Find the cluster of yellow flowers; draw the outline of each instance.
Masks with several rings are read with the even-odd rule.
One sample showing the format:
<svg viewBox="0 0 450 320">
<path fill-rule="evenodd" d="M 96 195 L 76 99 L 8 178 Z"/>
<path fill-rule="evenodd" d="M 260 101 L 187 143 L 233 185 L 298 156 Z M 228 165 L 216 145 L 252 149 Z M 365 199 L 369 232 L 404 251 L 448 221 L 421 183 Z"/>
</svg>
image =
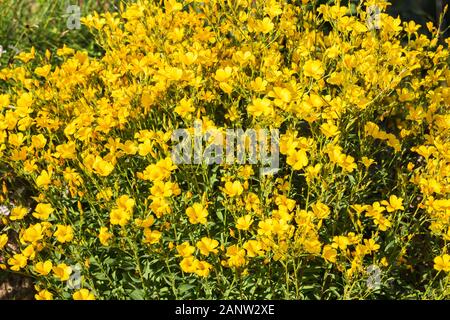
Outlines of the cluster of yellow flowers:
<svg viewBox="0 0 450 320">
<path fill-rule="evenodd" d="M 282 298 L 433 297 L 449 297 L 450 257 L 448 253 L 450 236 L 450 98 L 449 39 L 442 41 L 438 28 L 428 23 L 431 39 L 418 32 L 419 26 L 382 13 L 389 3 L 382 0 L 367 0 L 352 8 L 338 4 L 318 6 L 315 1 L 249 0 L 169 0 L 161 1 L 140 0 L 114 13 L 94 14 L 82 19 L 84 26 L 91 29 L 103 51 L 99 59 L 67 46 L 41 55 L 34 50 L 19 54 L 12 65 L 0 70 L 0 78 L 6 89 L 0 93 L 0 161 L 28 183 L 34 194 L 31 204 L 19 204 L 10 194 L 11 185 L 4 182 L 0 200 L 11 212 L 0 219 L 0 269 L 29 273 L 36 279 L 36 299 L 155 298 Z M 195 120 L 201 120 L 203 130 L 245 128 L 279 129 L 280 169 L 276 174 L 258 175 L 257 164 L 176 164 L 171 157 L 173 131 L 182 128 L 193 128 Z M 368 6 L 380 7 L 379 29 L 370 29 L 366 23 Z M 369 265 L 381 269 L 380 281 L 375 287 L 367 285 Z M 80 287 L 69 286 L 78 265 Z M 427 284 L 411 279 L 428 279 Z"/>
</svg>

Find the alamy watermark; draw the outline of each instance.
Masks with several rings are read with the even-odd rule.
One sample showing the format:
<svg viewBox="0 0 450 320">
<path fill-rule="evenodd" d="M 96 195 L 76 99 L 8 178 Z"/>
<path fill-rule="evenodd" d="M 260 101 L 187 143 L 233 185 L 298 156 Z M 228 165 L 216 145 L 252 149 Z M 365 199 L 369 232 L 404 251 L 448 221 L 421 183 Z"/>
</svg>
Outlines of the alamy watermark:
<svg viewBox="0 0 450 320">
<path fill-rule="evenodd" d="M 66 24 L 68 29 L 71 30 L 77 29 L 77 30 L 81 28 L 81 21 L 80 23 L 81 17 L 81 10 L 80 6 L 76 5 L 69 5 L 66 9 L 66 13 L 68 16 Z"/>
<path fill-rule="evenodd" d="M 375 5 L 371 5 L 366 8 L 367 17 L 366 19 L 366 23 L 369 30 L 373 30 L 377 29 L 377 30 L 381 29 L 381 12 L 380 7 L 379 7 Z"/>
<path fill-rule="evenodd" d="M 20 50 L 14 46 L 12 45 L 8 45 L 8 48 L 14 51 L 16 56 L 17 55 L 20 53 Z M 0 46 L 0 58 L 3 54 L 7 53 L 7 50 L 4 50 L 3 46 L 1 44 Z"/>
<path fill-rule="evenodd" d="M 8 207 L 4 205 L 0 205 L 0 215 L 7 216 L 9 216 L 10 215 L 10 211 Z"/>
<path fill-rule="evenodd" d="M 381 270 L 377 265 L 371 264 L 366 270 L 366 271 L 369 275 L 366 281 L 366 284 L 369 290 L 377 290 L 380 288 L 381 282 Z"/>
<path fill-rule="evenodd" d="M 80 264 L 70 265 L 72 272 L 70 275 L 68 280 L 67 281 L 67 287 L 72 290 L 76 290 L 81 289 L 82 280 L 82 276 L 81 274 L 82 268 Z"/>
<path fill-rule="evenodd" d="M 176 129 L 172 134 L 172 142 L 176 144 L 171 151 L 172 161 L 176 164 L 204 164 L 209 165 L 226 163 L 227 164 L 260 164 L 260 175 L 274 174 L 279 170 L 279 129 L 248 129 L 244 131 L 243 129 L 226 129 L 225 132 L 215 129 L 203 130 L 202 121 L 196 120 L 192 129 Z"/>
</svg>

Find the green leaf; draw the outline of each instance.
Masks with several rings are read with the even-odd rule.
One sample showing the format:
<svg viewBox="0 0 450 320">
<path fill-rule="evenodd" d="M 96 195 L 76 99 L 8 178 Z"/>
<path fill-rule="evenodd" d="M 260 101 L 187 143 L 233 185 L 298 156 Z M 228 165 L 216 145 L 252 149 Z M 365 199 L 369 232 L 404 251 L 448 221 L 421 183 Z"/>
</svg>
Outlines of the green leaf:
<svg viewBox="0 0 450 320">
<path fill-rule="evenodd" d="M 142 290 L 138 289 L 133 291 L 130 293 L 130 298 L 134 300 L 144 300 L 145 298 L 145 292 Z"/>
<path fill-rule="evenodd" d="M 195 288 L 195 286 L 190 284 L 181 284 L 183 285 L 179 286 L 179 290 L 181 294 L 186 293 L 184 292 L 191 290 L 189 289 Z"/>
<path fill-rule="evenodd" d="M 224 218 L 222 212 L 220 211 L 216 211 L 216 214 L 220 221 L 223 222 L 224 222 Z"/>
</svg>

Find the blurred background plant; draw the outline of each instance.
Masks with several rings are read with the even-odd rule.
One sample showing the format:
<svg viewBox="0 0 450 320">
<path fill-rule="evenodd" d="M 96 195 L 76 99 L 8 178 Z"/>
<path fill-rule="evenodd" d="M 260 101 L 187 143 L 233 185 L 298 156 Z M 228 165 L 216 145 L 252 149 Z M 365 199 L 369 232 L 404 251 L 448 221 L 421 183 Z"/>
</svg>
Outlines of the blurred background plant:
<svg viewBox="0 0 450 320">
<path fill-rule="evenodd" d="M 42 52 L 48 49 L 53 49 L 61 47 L 65 44 L 69 45 L 74 48 L 87 50 L 92 55 L 97 55 L 101 54 L 100 48 L 96 47 L 91 35 L 87 32 L 86 28 L 76 29 L 70 29 L 67 24 L 68 18 L 70 15 L 69 7 L 74 5 L 79 6 L 81 15 L 84 16 L 95 11 L 99 12 L 114 11 L 118 11 L 121 0 L 99 1 L 101 0 L 60 0 L 56 1 L 50 0 L 0 0 L 0 47 L 2 45 L 0 57 L 0 65 L 4 65 L 8 63 L 17 51 L 25 51 L 32 47 Z"/>
<path fill-rule="evenodd" d="M 430 21 L 437 25 L 438 25 L 440 16 L 444 9 L 445 5 L 448 5 L 449 1 L 447 0 L 437 0 L 433 1 L 427 0 L 391 0 L 392 6 L 388 9 L 388 13 L 394 16 L 400 15 L 403 21 L 413 20 L 417 23 L 423 26 Z M 444 37 L 448 37 L 450 34 L 448 29 L 449 25 L 449 21 L 448 16 L 445 16 L 440 30 L 444 32 Z"/>
<path fill-rule="evenodd" d="M 33 46 L 41 51 L 48 49 L 62 47 L 65 43 L 76 49 L 85 49 L 92 55 L 101 55 L 100 47 L 96 47 L 92 37 L 85 28 L 70 30 L 67 25 L 69 14 L 67 10 L 69 6 L 76 5 L 80 7 L 81 17 L 93 12 L 118 11 L 121 3 L 132 2 L 123 0 L 110 0 L 106 1 L 94 0 L 60 0 L 56 1 L 48 0 L 0 0 L 0 65 L 6 65 L 17 51 L 25 51 Z M 437 25 L 439 21 L 439 17 L 450 0 L 392 0 L 391 5 L 388 9 L 388 13 L 394 16 L 400 15 L 403 21 L 413 20 L 423 26 L 430 21 Z M 445 31 L 444 36 L 449 36 L 449 18 L 445 16 L 440 30 Z M 339 2 L 346 4 L 357 5 L 361 0 L 345 0 Z M 332 0 L 318 0 L 319 4 L 326 3 L 331 4 L 338 1 Z M 422 32 L 427 32 L 426 28 L 422 28 Z"/>
</svg>

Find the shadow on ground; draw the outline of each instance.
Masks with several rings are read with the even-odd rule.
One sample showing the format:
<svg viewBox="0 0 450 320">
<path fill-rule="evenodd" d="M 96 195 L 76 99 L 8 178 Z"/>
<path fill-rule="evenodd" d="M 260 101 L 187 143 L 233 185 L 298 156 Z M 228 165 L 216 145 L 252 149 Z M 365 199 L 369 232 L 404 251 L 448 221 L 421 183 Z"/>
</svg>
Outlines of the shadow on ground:
<svg viewBox="0 0 450 320">
<path fill-rule="evenodd" d="M 30 278 L 19 275 L 3 272 L 2 275 L 0 270 L 0 300 L 30 300 L 34 298 L 35 291 L 32 282 Z"/>
</svg>

